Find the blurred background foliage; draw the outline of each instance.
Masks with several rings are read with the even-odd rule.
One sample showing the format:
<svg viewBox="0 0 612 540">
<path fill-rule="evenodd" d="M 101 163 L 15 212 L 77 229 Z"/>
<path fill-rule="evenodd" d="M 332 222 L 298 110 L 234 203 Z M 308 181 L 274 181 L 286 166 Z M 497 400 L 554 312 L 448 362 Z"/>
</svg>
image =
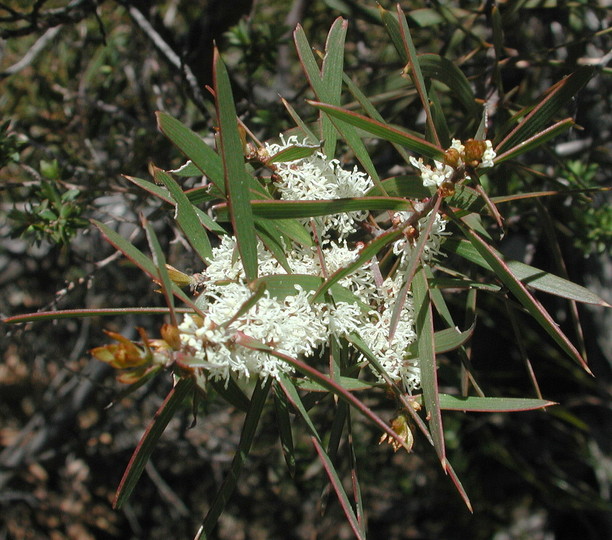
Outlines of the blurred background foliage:
<svg viewBox="0 0 612 540">
<path fill-rule="evenodd" d="M 304 100 L 310 96 L 292 44 L 292 30 L 299 22 L 316 48 L 323 49 L 328 28 L 338 15 L 350 20 L 344 68 L 388 121 L 410 129 L 425 129 L 419 101 L 400 74 L 403 68 L 379 21 L 375 4 L 357 0 L 126 1 L 88 0 L 23 2 L 0 1 L 0 309 L 5 316 L 36 310 L 157 305 L 164 303 L 142 274 L 117 257 L 89 224 L 90 217 L 111 224 L 145 251 L 147 243 L 136 225 L 139 213 L 145 213 L 166 245 L 167 260 L 179 268 L 199 271 L 164 208 L 121 178 L 121 174 L 146 177 L 150 162 L 168 169 L 178 167 L 183 159 L 156 129 L 154 111 L 165 110 L 208 138 L 214 130 L 213 103 L 205 86 L 211 83 L 212 44 L 217 42 L 229 66 L 240 116 L 259 138 L 270 138 L 293 125 L 279 98 L 280 94 L 305 118 L 315 117 Z M 418 438 L 413 455 L 393 454 L 377 444 L 378 434 L 363 425 L 359 457 L 371 538 L 607 539 L 612 536 L 610 490 L 612 481 L 610 314 L 580 308 L 584 344 L 595 379 L 570 364 L 535 328 L 523 325 L 520 338 L 492 296 L 479 301 L 478 328 L 471 346 L 472 362 L 490 395 L 533 395 L 522 348 L 527 350 L 545 398 L 562 403 L 547 412 L 444 416 L 450 457 L 473 502 L 475 513 L 469 515 L 428 448 Z M 68 319 L 17 328 L 2 327 L 0 378 L 0 536 L 4 538 L 183 538 L 192 533 L 208 506 L 236 445 L 242 415 L 221 405 L 210 395 L 193 430 L 189 410 L 168 428 L 131 502 L 119 513 L 110 508 L 113 493 L 140 434 L 168 388 L 159 381 L 105 409 L 121 390 L 105 366 L 91 360 L 87 350 L 106 341 L 102 327 L 125 333 L 139 325 L 156 334 L 161 321 L 132 315 L 115 319 Z M 612 219 L 609 194 L 596 188 L 609 186 L 611 109 L 609 12 L 605 1 L 509 0 L 502 2 L 403 2 L 419 53 L 438 52 L 460 67 L 489 106 L 491 138 L 516 109 L 536 101 L 545 89 L 584 64 L 599 65 L 598 72 L 566 112 L 578 126 L 545 148 L 498 166 L 487 189 L 492 196 L 532 191 L 561 190 L 557 196 L 500 205 L 509 229 L 500 244 L 506 255 L 586 285 L 610 301 Z M 277 440 L 263 430 L 246 476 L 219 525 L 218 538 L 350 538 L 350 532 L 332 496 L 324 509 L 316 493 L 326 492 L 309 445 L 303 440 L 295 479 L 288 479 Z M 452 131 L 464 139 L 474 135 L 480 119 L 470 117 L 443 87 L 434 86 Z M 372 140 L 371 154 L 382 176 L 398 173 L 390 147 Z M 563 326 L 571 329 L 573 311 L 559 299 L 541 298 Z M 457 372 L 457 358 L 441 358 L 441 375 Z M 341 161 L 351 163 L 352 155 L 342 147 Z"/>
</svg>

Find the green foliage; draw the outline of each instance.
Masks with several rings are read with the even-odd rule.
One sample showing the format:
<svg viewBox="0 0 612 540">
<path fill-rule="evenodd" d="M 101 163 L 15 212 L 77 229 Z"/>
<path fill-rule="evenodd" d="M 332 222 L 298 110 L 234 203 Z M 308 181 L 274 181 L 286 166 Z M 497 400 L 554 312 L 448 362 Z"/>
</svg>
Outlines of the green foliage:
<svg viewBox="0 0 612 540">
<path fill-rule="evenodd" d="M 84 209 L 78 202 L 81 192 L 77 189 L 62 190 L 59 183 L 60 172 L 57 161 L 49 162 L 41 161 L 40 166 L 41 173 L 44 177 L 36 187 L 23 209 L 13 208 L 7 216 L 13 221 L 12 235 L 25 237 L 38 244 L 44 241 L 59 245 L 68 245 L 71 239 L 81 230 L 90 224 L 82 217 Z"/>
<path fill-rule="evenodd" d="M 514 423 L 498 413 L 541 409 L 560 399 L 548 383 L 545 359 L 555 363 L 555 380 L 586 381 L 578 368 L 588 369 L 578 320 L 573 328 L 558 325 L 544 293 L 574 309 L 577 302 L 609 307 L 602 298 L 565 278 L 562 269 L 538 268 L 504 256 L 497 240 L 518 225 L 535 232 L 546 215 L 585 253 L 609 247 L 612 216 L 608 205 L 591 204 L 602 193 L 600 167 L 588 160 L 552 159 L 550 140 L 565 136 L 576 123 L 571 107 L 597 69 L 576 65 L 583 42 L 576 38 L 567 65 L 560 71 L 535 35 L 520 52 L 535 63 L 527 69 L 512 47 L 532 29 L 518 25 L 519 17 L 540 17 L 541 3 L 508 2 L 476 9 L 441 5 L 409 12 L 368 9 L 353 1 L 325 2 L 357 21 L 336 19 L 326 37 L 317 33 L 318 11 L 293 33 L 298 57 L 290 77 L 301 89 L 285 108 L 296 126 L 283 135 L 298 134 L 298 142 L 271 157 L 258 138 L 277 137 L 277 125 L 286 125 L 275 106 L 257 103 L 254 89 L 275 70 L 285 28 L 243 18 L 225 34 L 229 55 L 212 55 L 215 118 L 194 128 L 194 108 L 157 114 L 158 127 L 184 157 L 165 151 L 154 159 L 171 165 L 148 167 L 155 181 L 127 178 L 147 192 L 156 210 L 142 223 L 152 256 L 100 220 L 97 229 L 163 292 L 167 308 L 143 308 L 170 318 L 159 339 L 143 338 L 139 345 L 120 337 L 120 345 L 98 347 L 96 356 L 123 371 L 123 380 L 136 381 L 130 391 L 170 375 L 176 384 L 149 425 L 126 470 L 114 502 L 125 505 L 170 418 L 189 400 L 223 401 L 247 412 L 240 440 L 223 482 L 218 487 L 196 537 L 209 538 L 239 483 L 258 432 L 274 431 L 290 475 L 300 477 L 310 444 L 355 538 L 366 538 L 367 486 L 385 476 L 387 485 L 399 485 L 403 499 L 431 501 L 437 516 L 453 505 L 440 485 L 417 488 L 416 475 L 396 475 L 397 462 L 379 467 L 369 445 L 381 434 L 395 447 L 415 452 L 398 467 L 429 459 L 424 478 L 441 466 L 468 508 L 488 504 L 477 483 L 479 457 L 522 474 L 524 481 L 554 500 L 580 494 L 579 508 L 588 506 L 588 488 L 571 490 L 572 472 L 559 475 L 556 489 L 541 486 L 557 474 L 552 465 L 541 480 L 535 468 L 520 466 L 522 447 L 546 448 L 531 425 L 546 422 L 535 415 Z M 414 311 L 415 340 L 403 351 L 405 364 L 419 366 L 420 388 L 406 387 L 390 373 L 360 329 L 344 336 L 331 336 L 314 356 L 289 355 L 272 337 L 257 339 L 232 325 L 250 314 L 254 318 L 265 300 L 285 301 L 301 290 L 310 295 L 310 303 L 332 312 L 340 303 L 353 304 L 362 312 L 372 308 L 346 282 L 366 263 L 379 290 L 386 279 L 401 278 L 392 306 L 379 306 L 371 319 L 391 315 L 385 339 L 391 340 L 405 305 Z M 181 317 L 186 313 L 204 322 L 210 311 L 207 269 L 190 275 L 165 264 L 172 256 L 157 228 L 160 215 L 173 216 L 171 227 L 197 264 L 213 264 L 217 246 L 230 231 L 235 239 L 231 270 L 214 284 L 231 288 L 245 278 L 248 295 L 198 337 L 205 353 L 200 358 L 178 338 Z M 82 187 L 62 191 L 62 170 L 57 161 L 39 161 L 43 177 L 25 209 L 11 211 L 15 233 L 67 244 L 85 224 Z M 294 171 L 319 150 L 366 171 L 374 185 L 366 193 L 339 198 L 283 200 L 277 183 L 281 168 L 294 159 Z M 264 380 L 234 372 L 219 380 L 212 376 L 217 330 L 233 332 L 225 344 L 237 364 L 249 354 L 260 353 L 291 366 L 293 370 Z M 339 238 L 356 251 L 354 259 L 333 272 L 309 275 L 291 271 L 292 250 L 315 246 L 323 269 L 330 242 Z M 90 64 L 84 84 L 108 77 L 101 87 L 116 95 L 122 83 L 117 52 L 126 48 L 126 34 L 114 29 L 108 38 L 114 43 Z M 327 238 L 316 227 L 317 219 L 360 211 L 369 217 L 351 236 Z M 585 31 L 582 15 L 599 11 L 577 2 L 569 6 L 563 24 L 570 41 Z M 552 409 L 555 420 L 547 424 L 554 435 L 585 425 L 561 407 Z M 447 219 L 449 238 L 440 240 L 443 254 L 427 259 L 437 216 Z M 492 168 L 479 168 L 484 152 L 473 154 L 466 147 L 480 147 L 490 137 L 498 154 Z M 473 442 L 474 413 L 495 413 L 478 442 Z M 430 183 L 433 159 L 449 166 L 442 183 Z M 14 139 L 0 139 L 5 164 L 16 162 Z M 278 273 L 261 275 L 262 252 L 278 263 Z M 391 246 L 405 238 L 411 245 L 405 265 Z M 493 344 L 483 363 L 476 346 L 484 340 L 507 343 L 507 349 Z M 270 389 L 274 395 L 276 419 L 271 429 L 265 407 Z M 13 317 L 11 323 L 68 316 L 56 313 Z M 132 152 L 122 168 L 129 172 L 136 155 L 146 163 L 145 153 Z M 81 311 L 70 316 L 111 315 L 118 311 Z M 490 538 L 495 526 L 488 523 L 474 538 Z M 152 130 L 139 126 L 142 146 L 147 146 Z M 524 362 L 528 376 L 517 375 L 517 356 Z M 99 123 L 114 126 L 114 115 L 102 116 Z M 361 33 L 361 47 L 354 47 L 351 32 Z M 550 249 L 557 249 L 555 234 L 546 234 Z M 393 211 L 406 211 L 410 217 L 389 219 Z M 453 138 L 463 142 L 464 151 L 450 146 Z M 134 367 L 128 362 L 136 357 L 149 363 Z M 487 117 L 484 99 L 495 96 Z M 128 91 L 124 111 L 135 105 Z M 580 436 L 570 436 L 572 444 L 581 445 Z M 344 486 L 350 473 L 353 492 Z"/>
</svg>

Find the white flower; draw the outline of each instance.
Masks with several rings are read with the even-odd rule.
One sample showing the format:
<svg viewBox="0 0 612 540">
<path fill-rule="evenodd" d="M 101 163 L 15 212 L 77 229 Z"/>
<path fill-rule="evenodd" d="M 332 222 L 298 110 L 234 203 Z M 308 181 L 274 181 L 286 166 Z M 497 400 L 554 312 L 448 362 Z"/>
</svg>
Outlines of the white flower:
<svg viewBox="0 0 612 540">
<path fill-rule="evenodd" d="M 445 229 L 447 221 L 437 213 L 431 228 L 430 234 L 423 248 L 421 260 L 424 264 L 429 264 L 434 261 L 439 256 L 443 255 L 440 250 L 441 245 L 445 236 L 449 234 Z M 394 254 L 400 256 L 400 266 L 405 266 L 408 262 L 417 240 L 415 239 L 414 243 L 405 238 L 401 238 L 393 243 L 393 250 Z M 430 213 L 419 220 L 417 229 L 420 234 L 422 232 L 430 215 Z M 398 212 L 393 215 L 402 221 L 406 220 L 412 215 L 408 212 Z"/>
<path fill-rule="evenodd" d="M 342 168 L 339 161 L 334 159 L 330 160 L 322 152 L 316 151 L 309 157 L 287 162 L 280 162 L 275 164 L 275 171 L 279 179 L 277 186 L 283 200 L 322 200 L 355 197 L 363 196 L 373 185 L 373 181 L 369 176 L 355 168 L 351 171 L 347 171 Z M 356 230 L 354 223 L 365 220 L 367 213 L 359 211 L 323 216 L 314 219 L 318 226 L 320 235 L 324 235 L 330 230 L 334 230 L 342 239 Z M 287 139 L 280 135 L 281 144 L 272 144 L 266 143 L 266 149 L 271 156 L 291 146 L 309 146 L 306 141 L 299 142 L 297 136 L 292 136 Z"/>
<path fill-rule="evenodd" d="M 450 179 L 454 171 L 453 168 L 438 161 L 434 161 L 434 168 L 424 164 L 422 157 L 417 160 L 411 156 L 409 159 L 411 164 L 420 170 L 424 187 L 438 187 L 445 181 Z"/>
<path fill-rule="evenodd" d="M 481 168 L 493 167 L 494 163 L 493 161 L 496 155 L 492 147 L 492 143 L 490 140 L 486 140 L 486 149 L 482 157 L 482 162 L 480 165 Z"/>
</svg>

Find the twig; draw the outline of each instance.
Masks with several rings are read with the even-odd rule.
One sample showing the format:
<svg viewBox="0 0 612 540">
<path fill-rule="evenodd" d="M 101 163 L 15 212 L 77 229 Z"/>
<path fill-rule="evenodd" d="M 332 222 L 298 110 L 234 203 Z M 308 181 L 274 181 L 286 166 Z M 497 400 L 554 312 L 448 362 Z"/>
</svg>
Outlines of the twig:
<svg viewBox="0 0 612 540">
<path fill-rule="evenodd" d="M 2 72 L 0 72 L 0 79 L 4 79 L 17 73 L 28 66 L 32 64 L 37 57 L 50 42 L 54 39 L 61 29 L 61 25 L 53 28 L 49 28 L 32 46 L 20 60 Z"/>
</svg>

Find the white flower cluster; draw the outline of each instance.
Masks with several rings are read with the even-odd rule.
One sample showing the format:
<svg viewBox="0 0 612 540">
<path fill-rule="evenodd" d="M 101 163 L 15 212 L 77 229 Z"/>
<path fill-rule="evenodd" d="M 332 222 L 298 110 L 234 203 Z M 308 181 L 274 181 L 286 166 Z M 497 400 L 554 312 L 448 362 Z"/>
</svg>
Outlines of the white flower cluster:
<svg viewBox="0 0 612 540">
<path fill-rule="evenodd" d="M 275 171 L 279 180 L 277 187 L 283 200 L 319 200 L 358 197 L 363 196 L 373 185 L 372 178 L 355 168 L 351 171 L 347 171 L 342 168 L 339 161 L 334 159 L 330 160 L 321 152 L 317 151 L 307 158 L 286 162 L 277 163 Z M 321 237 L 329 231 L 334 230 L 342 239 L 355 231 L 355 223 L 364 220 L 366 216 L 366 212 L 351 212 L 315 218 Z M 272 144 L 266 143 L 266 149 L 270 155 L 274 155 L 288 147 L 306 145 L 298 140 L 297 136 L 291 136 L 286 139 L 280 134 L 281 144 Z"/>
<path fill-rule="evenodd" d="M 417 159 L 410 157 L 410 163 L 420 171 L 424 187 L 440 187 L 442 183 L 449 180 L 454 173 L 455 169 L 449 165 L 434 160 L 434 167 L 425 165 L 422 158 Z M 486 147 L 482 156 L 479 168 L 487 168 L 493 166 L 493 161 L 496 156 L 490 140 L 485 140 Z M 465 147 L 458 139 L 453 139 L 450 149 L 456 150 L 459 156 L 464 155 Z"/>
<path fill-rule="evenodd" d="M 237 252 L 235 237 L 224 237 L 219 246 L 214 249 L 197 302 L 205 317 L 187 314 L 179 328 L 184 353 L 212 379 L 228 380 L 231 375 L 242 376 L 278 377 L 282 373 L 290 373 L 293 369 L 288 363 L 264 352 L 250 349 L 236 343 L 235 336 L 242 333 L 270 346 L 275 350 L 288 356 L 304 358 L 311 357 L 333 337 L 342 338 L 357 333 L 367 345 L 391 378 L 402 383 L 408 392 L 419 386 L 420 378 L 419 369 L 407 354 L 407 348 L 415 339 L 413 307 L 409 296 L 400 314 L 393 340 L 389 340 L 391 318 L 398 293 L 403 285 L 403 273 L 410 249 L 410 242 L 401 239 L 392 247 L 400 259 L 398 271 L 383 281 L 374 261 L 367 263 L 339 282 L 359 300 L 355 302 L 341 301 L 310 303 L 314 291 L 296 287 L 295 294 L 278 299 L 267 292 L 245 314 L 235 317 L 240 308 L 253 294 L 247 283 Z M 322 153 L 318 152 L 309 157 L 287 163 L 279 163 L 276 171 L 281 180 L 280 191 L 284 199 L 315 200 L 343 197 L 362 196 L 372 185 L 372 180 L 359 171 L 344 171 L 336 160 L 329 161 Z M 358 257 L 358 248 L 349 246 L 345 238 L 366 215 L 354 212 L 320 219 L 319 247 L 293 246 L 286 255 L 291 274 L 323 277 L 351 264 Z M 285 269 L 260 242 L 258 243 L 259 276 L 287 274 Z M 445 221 L 437 217 L 423 256 L 423 262 L 427 263 L 437 254 L 444 232 Z M 281 136 L 282 145 L 268 145 L 267 150 L 272 155 L 288 147 L 300 144 L 294 136 L 284 140 Z M 409 214 L 405 213 L 398 218 L 406 219 Z"/>
</svg>

